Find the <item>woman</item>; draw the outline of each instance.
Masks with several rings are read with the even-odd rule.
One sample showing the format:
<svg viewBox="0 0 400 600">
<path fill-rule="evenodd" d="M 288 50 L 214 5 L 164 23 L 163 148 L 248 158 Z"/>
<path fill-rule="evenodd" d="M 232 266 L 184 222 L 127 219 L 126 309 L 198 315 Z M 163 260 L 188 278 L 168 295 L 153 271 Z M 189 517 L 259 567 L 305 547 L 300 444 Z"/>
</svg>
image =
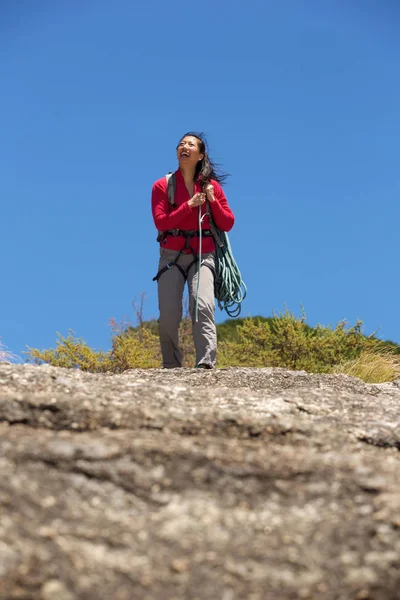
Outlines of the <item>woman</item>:
<svg viewBox="0 0 400 600">
<path fill-rule="evenodd" d="M 185 283 L 187 280 L 189 293 L 189 309 L 193 325 L 193 336 L 196 354 L 196 367 L 212 369 L 216 361 L 217 338 L 216 334 L 214 290 L 215 245 L 210 229 L 211 225 L 207 210 L 210 210 L 214 223 L 220 230 L 229 232 L 234 223 L 234 217 L 221 186 L 227 176 L 216 173 L 216 167 L 208 155 L 204 135 L 190 132 L 182 137 L 177 147 L 178 170 L 173 174 L 174 186 L 173 206 L 169 201 L 167 177 L 160 179 L 154 183 L 152 191 L 152 213 L 156 228 L 161 232 L 159 270 L 157 276 L 160 317 L 159 321 L 160 341 L 164 368 L 182 367 L 182 354 L 179 347 L 178 334 L 179 326 L 182 316 L 182 303 Z M 198 256 L 200 243 L 199 230 L 199 210 L 201 221 L 202 243 L 200 278 L 200 284 L 198 287 Z M 196 299 L 199 305 L 196 312 Z"/>
</svg>

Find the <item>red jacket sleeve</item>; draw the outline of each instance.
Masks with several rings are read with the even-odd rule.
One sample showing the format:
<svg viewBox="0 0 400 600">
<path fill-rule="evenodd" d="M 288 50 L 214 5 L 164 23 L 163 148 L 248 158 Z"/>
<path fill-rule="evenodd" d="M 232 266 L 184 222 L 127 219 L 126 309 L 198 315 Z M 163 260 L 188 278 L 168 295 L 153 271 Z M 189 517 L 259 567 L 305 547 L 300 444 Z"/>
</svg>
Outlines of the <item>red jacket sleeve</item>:
<svg viewBox="0 0 400 600">
<path fill-rule="evenodd" d="M 214 193 L 215 201 L 209 203 L 213 218 L 218 229 L 227 232 L 231 230 L 234 224 L 234 215 L 232 211 L 229 206 L 223 190 L 219 184 L 215 181 L 212 181 L 212 185 L 214 186 Z"/>
<path fill-rule="evenodd" d="M 152 213 L 155 225 L 158 230 L 165 231 L 169 229 L 177 228 L 182 220 L 191 212 L 191 209 L 187 202 L 186 202 L 176 209 L 171 209 L 168 200 L 166 180 L 159 180 L 153 185 L 152 192 Z"/>
</svg>

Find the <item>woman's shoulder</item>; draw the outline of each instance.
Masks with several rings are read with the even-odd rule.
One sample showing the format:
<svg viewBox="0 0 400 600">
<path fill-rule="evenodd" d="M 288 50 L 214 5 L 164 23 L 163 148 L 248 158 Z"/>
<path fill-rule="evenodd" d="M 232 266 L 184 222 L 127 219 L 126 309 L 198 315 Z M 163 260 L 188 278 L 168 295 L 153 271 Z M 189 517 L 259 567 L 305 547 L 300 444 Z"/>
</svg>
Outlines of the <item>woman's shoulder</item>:
<svg viewBox="0 0 400 600">
<path fill-rule="evenodd" d="M 167 182 L 165 174 L 164 176 L 158 179 L 154 182 L 152 187 L 154 191 L 155 190 L 160 190 L 160 189 L 165 191 L 167 187 Z"/>
</svg>

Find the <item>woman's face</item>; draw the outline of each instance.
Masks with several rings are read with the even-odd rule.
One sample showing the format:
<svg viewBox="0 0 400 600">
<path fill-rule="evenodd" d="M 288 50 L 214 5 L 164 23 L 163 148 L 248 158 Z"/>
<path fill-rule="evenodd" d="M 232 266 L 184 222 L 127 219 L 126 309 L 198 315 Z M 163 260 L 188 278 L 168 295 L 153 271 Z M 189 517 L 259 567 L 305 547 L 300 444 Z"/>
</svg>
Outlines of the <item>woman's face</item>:
<svg viewBox="0 0 400 600">
<path fill-rule="evenodd" d="M 180 166 L 190 166 L 195 168 L 197 163 L 204 158 L 204 154 L 200 152 L 200 142 L 196 137 L 192 136 L 185 136 L 178 145 L 177 150 L 177 155 L 178 161 Z"/>
</svg>

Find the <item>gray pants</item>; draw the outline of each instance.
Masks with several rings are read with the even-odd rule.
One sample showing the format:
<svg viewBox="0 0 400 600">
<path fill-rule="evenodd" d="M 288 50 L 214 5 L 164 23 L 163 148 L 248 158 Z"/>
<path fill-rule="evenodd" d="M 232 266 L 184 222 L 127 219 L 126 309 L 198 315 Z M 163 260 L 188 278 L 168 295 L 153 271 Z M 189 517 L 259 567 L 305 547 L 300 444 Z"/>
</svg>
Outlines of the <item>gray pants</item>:
<svg viewBox="0 0 400 600">
<path fill-rule="evenodd" d="M 195 321 L 195 310 L 198 276 L 198 263 L 192 266 L 188 273 L 189 310 L 192 321 L 193 334 L 196 356 L 196 364 L 206 364 L 213 368 L 216 361 L 217 338 L 215 321 L 214 276 L 210 267 L 214 269 L 215 265 L 214 252 L 202 255 L 202 264 L 200 274 L 200 282 L 198 308 L 198 322 Z M 160 315 L 159 322 L 160 341 L 164 368 L 182 367 L 182 353 L 179 347 L 178 333 L 180 322 L 182 318 L 182 304 L 185 280 L 181 272 L 177 267 L 173 266 L 162 274 L 158 282 L 158 295 Z M 178 255 L 177 251 L 160 248 L 159 270 L 163 269 L 170 261 L 174 261 Z M 178 263 L 185 272 L 194 258 L 192 254 L 181 254 Z"/>
</svg>

